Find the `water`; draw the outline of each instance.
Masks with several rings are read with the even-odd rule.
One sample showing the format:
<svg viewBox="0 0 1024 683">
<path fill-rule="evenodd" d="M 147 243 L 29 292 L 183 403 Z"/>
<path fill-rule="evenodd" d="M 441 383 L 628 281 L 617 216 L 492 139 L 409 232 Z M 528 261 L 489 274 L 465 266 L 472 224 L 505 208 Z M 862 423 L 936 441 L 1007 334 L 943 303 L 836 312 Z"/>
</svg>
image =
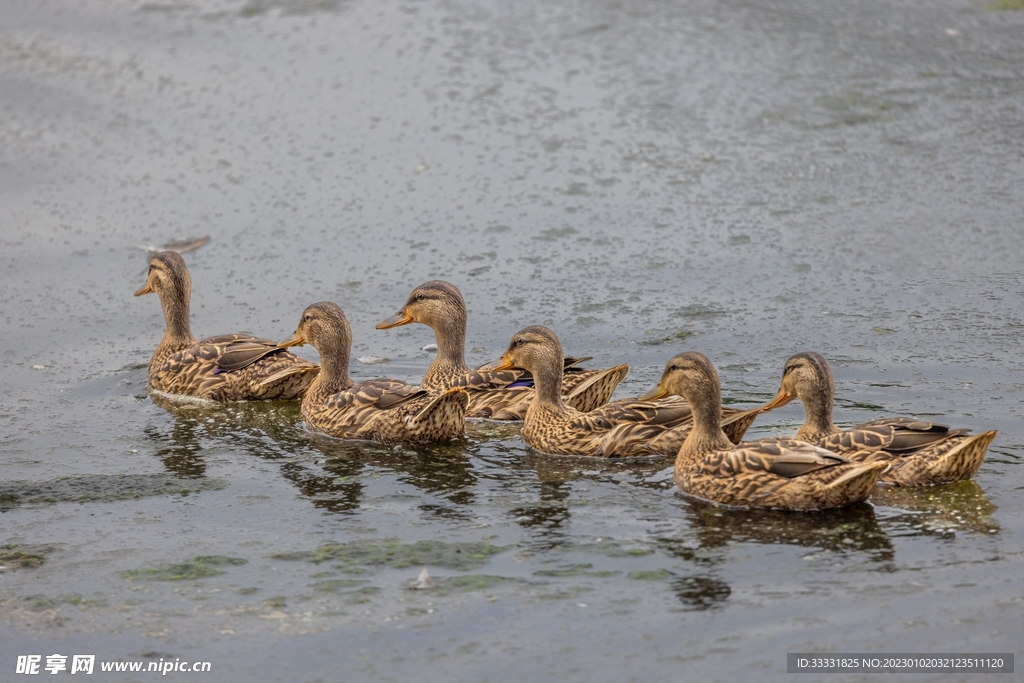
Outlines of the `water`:
<svg viewBox="0 0 1024 683">
<path fill-rule="evenodd" d="M 16 654 L 95 653 L 99 660 L 210 660 L 209 680 L 663 680 L 683 675 L 713 681 L 785 679 L 785 652 L 1013 652 L 1024 624 L 1023 232 L 1024 12 L 989 10 L 979 3 L 343 2 L 100 3 L 6 3 L 0 29 L 0 334 L 5 396 L 0 405 L 0 539 L 7 569 L 0 577 L 0 667 L 12 672 Z M 192 326 L 199 336 L 243 330 L 283 340 L 309 302 L 336 300 L 353 321 L 354 355 L 389 358 L 388 364 L 352 365 L 355 377 L 392 376 L 415 382 L 431 360 L 426 327 L 374 330 L 425 279 L 448 278 L 467 295 L 470 363 L 491 361 L 523 325 L 544 323 L 559 332 L 567 352 L 633 368 L 618 395 L 636 395 L 654 384 L 667 357 L 687 348 L 703 351 L 718 365 L 726 396 L 743 406 L 773 395 L 786 356 L 807 348 L 825 353 L 837 376 L 840 425 L 902 412 L 1000 433 L 975 481 L 936 489 L 882 492 L 868 505 L 817 515 L 722 511 L 674 494 L 669 472 L 653 464 L 607 464 L 543 458 L 529 453 L 510 426 L 473 425 L 464 443 L 437 448 L 338 443 L 305 434 L 292 405 L 174 406 L 146 396 L 144 367 L 163 327 L 156 297 L 132 298 L 145 276 L 144 245 L 205 235 L 211 243 L 186 256 L 194 281 Z M 759 419 L 749 436 L 792 433 L 803 417 L 797 403 Z M 410 589 L 425 565 L 434 587 Z"/>
</svg>

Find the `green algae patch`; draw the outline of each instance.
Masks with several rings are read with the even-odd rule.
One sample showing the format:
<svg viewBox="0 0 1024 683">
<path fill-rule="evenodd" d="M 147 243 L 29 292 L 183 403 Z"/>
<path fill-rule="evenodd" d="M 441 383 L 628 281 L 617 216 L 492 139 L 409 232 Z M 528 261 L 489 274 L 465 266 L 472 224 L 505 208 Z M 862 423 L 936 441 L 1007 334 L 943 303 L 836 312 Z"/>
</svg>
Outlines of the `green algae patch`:
<svg viewBox="0 0 1024 683">
<path fill-rule="evenodd" d="M 481 574 L 470 574 L 465 575 L 446 577 L 440 577 L 433 579 L 435 586 L 426 589 L 418 588 L 414 589 L 429 595 L 447 595 L 459 593 L 464 593 L 488 590 L 505 586 L 523 584 L 522 580 L 509 577 Z"/>
<path fill-rule="evenodd" d="M 986 2 L 983 6 L 986 10 L 995 11 L 1015 11 L 1024 10 L 1024 0 L 998 0 L 991 2 Z"/>
<path fill-rule="evenodd" d="M 107 502 L 165 495 L 183 495 L 204 490 L 219 490 L 227 487 L 227 482 L 215 479 L 187 479 L 165 473 L 149 474 L 82 475 L 62 477 L 41 481 L 0 481 L 0 512 L 24 505 L 42 505 L 66 502 Z"/>
<path fill-rule="evenodd" d="M 556 600 L 575 599 L 586 593 L 595 590 L 589 586 L 570 586 L 568 587 L 559 589 L 554 591 L 541 594 L 537 596 L 540 600 Z"/>
<path fill-rule="evenodd" d="M 127 570 L 118 573 L 127 580 L 171 581 L 190 580 L 215 576 L 225 573 L 220 567 L 227 565 L 243 565 L 247 563 L 245 559 L 213 555 L 215 556 L 200 556 L 183 563 L 167 564 L 147 569 Z"/>
<path fill-rule="evenodd" d="M 46 559 L 46 553 L 50 551 L 50 547 L 36 546 L 33 547 L 9 544 L 4 546 L 0 547 L 0 567 L 7 569 L 34 568 L 42 565 Z"/>
<path fill-rule="evenodd" d="M 665 580 L 673 578 L 677 575 L 665 569 L 657 569 L 655 570 L 638 570 L 630 572 L 626 575 L 629 579 L 638 580 L 649 580 L 653 581 L 658 580 Z"/>
<path fill-rule="evenodd" d="M 42 595 L 36 595 L 26 596 L 22 598 L 30 611 L 39 612 L 55 609 L 63 605 L 70 605 L 83 607 L 98 606 L 104 606 L 107 604 L 105 600 L 87 599 L 78 594 L 69 594 L 53 598 Z"/>
<path fill-rule="evenodd" d="M 602 577 L 609 577 L 619 574 L 619 571 L 607 570 L 594 570 L 592 564 L 588 563 L 578 563 L 555 569 L 544 569 L 533 572 L 533 576 L 544 577 L 575 577 L 579 576 Z"/>
<path fill-rule="evenodd" d="M 343 592 L 339 594 L 341 598 L 348 605 L 363 604 L 370 602 L 371 597 L 381 592 L 380 587 L 370 586 L 365 586 L 355 590 Z"/>
<path fill-rule="evenodd" d="M 466 570 L 483 565 L 494 555 L 502 552 L 506 549 L 483 542 L 449 543 L 438 541 L 421 541 L 406 544 L 396 540 L 368 540 L 321 546 L 314 550 L 272 555 L 272 559 L 295 561 L 307 561 L 319 564 L 323 562 L 340 562 L 339 568 L 347 571 L 362 566 L 383 566 L 400 569 L 418 566 L 436 566 L 457 570 Z"/>
<path fill-rule="evenodd" d="M 613 539 L 599 539 L 590 543 L 573 544 L 565 547 L 566 550 L 575 551 L 579 551 L 602 555 L 611 558 L 618 558 L 639 557 L 653 554 L 654 550 L 650 548 L 624 546 Z"/>
<path fill-rule="evenodd" d="M 333 593 L 366 585 L 367 580 L 353 579 L 330 579 L 332 580 L 321 581 L 314 585 L 314 590 L 321 593 Z"/>
</svg>

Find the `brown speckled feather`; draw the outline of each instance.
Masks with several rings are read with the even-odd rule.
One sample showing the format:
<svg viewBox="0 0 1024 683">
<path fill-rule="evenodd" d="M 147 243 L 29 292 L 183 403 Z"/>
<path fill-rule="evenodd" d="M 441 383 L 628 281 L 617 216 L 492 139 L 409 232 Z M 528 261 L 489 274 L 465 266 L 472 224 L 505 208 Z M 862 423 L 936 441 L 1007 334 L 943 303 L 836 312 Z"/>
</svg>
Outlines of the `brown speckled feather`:
<svg viewBox="0 0 1024 683">
<path fill-rule="evenodd" d="M 394 443 L 406 441 L 437 441 L 458 438 L 464 431 L 464 417 L 468 402 L 468 395 L 464 390 L 452 389 L 442 394 L 432 396 L 416 387 L 391 380 L 371 380 L 329 396 L 322 402 L 317 402 L 311 392 L 303 402 L 302 415 L 307 425 L 311 430 L 337 437 L 372 440 L 382 443 Z"/>
<path fill-rule="evenodd" d="M 548 454 L 608 457 L 636 457 L 662 455 L 674 456 L 692 425 L 691 407 L 680 398 L 651 401 L 628 399 L 610 402 L 586 412 L 577 410 L 570 405 L 570 399 L 563 399 L 557 389 L 561 386 L 561 347 L 556 336 L 547 328 L 536 326 L 522 330 L 515 335 L 504 357 L 506 362 L 531 372 L 536 382 L 537 394 L 527 409 L 521 435 L 528 445 L 537 450 Z M 743 431 L 753 418 L 730 409 L 727 420 L 739 423 Z M 608 370 L 617 374 L 611 385 L 617 384 L 629 368 L 624 365 Z M 590 386 L 601 382 L 596 378 L 590 378 Z M 581 385 L 580 389 L 586 390 L 589 386 Z"/>
<path fill-rule="evenodd" d="M 906 418 L 886 418 L 863 424 L 819 439 L 817 445 L 837 453 L 847 454 L 856 461 L 871 462 L 884 462 L 891 465 L 881 478 L 881 482 L 903 486 L 924 486 L 945 484 L 972 478 L 980 467 L 989 446 L 997 434 L 995 430 L 973 435 L 964 430 L 949 430 L 945 425 L 934 425 Z M 930 425 L 924 432 L 922 425 Z"/>
<path fill-rule="evenodd" d="M 394 316 L 378 324 L 378 329 L 386 329 L 415 322 L 429 326 L 436 333 L 437 355 L 420 382 L 421 387 L 436 392 L 453 387 L 460 387 L 469 391 L 470 405 L 466 417 L 502 421 L 521 421 L 534 394 L 532 379 L 528 373 L 520 369 L 495 372 L 489 363 L 472 370 L 466 365 L 464 357 L 467 311 L 461 292 L 451 283 L 437 280 L 424 283 L 413 290 L 402 309 Z M 585 370 L 577 367 L 591 357 L 564 357 L 563 395 L 570 395 L 584 382 L 591 378 L 597 378 L 588 388 L 576 391 L 571 403 L 589 409 L 608 402 L 615 388 L 610 371 Z"/>
<path fill-rule="evenodd" d="M 170 394 L 186 395 L 217 401 L 280 399 L 296 399 L 302 397 L 319 371 L 318 366 L 277 347 L 275 343 L 251 337 L 215 343 L 205 340 L 169 356 L 150 370 L 148 383 L 152 389 Z M 223 369 L 220 360 L 227 356 L 230 369 Z M 266 383 L 271 376 L 275 376 L 275 381 Z"/>
<path fill-rule="evenodd" d="M 692 460 L 678 458 L 674 470 L 675 482 L 683 491 L 701 498 L 735 506 L 763 507 L 797 510 L 818 510 L 841 506 L 867 499 L 876 484 L 884 463 L 854 463 L 844 457 L 797 440 L 781 439 L 744 443 L 726 450 L 714 450 Z"/>
<path fill-rule="evenodd" d="M 319 366 L 279 348 L 272 341 L 242 334 L 228 334 L 197 341 L 191 333 L 188 317 L 191 280 L 183 259 L 176 252 L 166 251 L 152 255 L 146 284 L 136 292 L 136 296 L 155 291 L 160 298 L 166 322 L 165 332 L 150 361 L 147 380 L 151 389 L 169 394 L 190 396 L 217 401 L 279 399 L 301 398 L 319 371 Z"/>
<path fill-rule="evenodd" d="M 870 494 L 886 464 L 877 462 L 858 463 L 805 442 L 792 439 L 775 439 L 732 444 L 720 426 L 720 385 L 717 373 L 708 359 L 695 351 L 674 356 L 668 363 L 658 387 L 644 396 L 677 395 L 686 399 L 693 409 L 693 426 L 678 452 L 674 467 L 674 482 L 684 492 L 694 496 L 732 506 L 805 510 L 815 510 L 847 505 L 865 500 Z"/>
<path fill-rule="evenodd" d="M 464 433 L 466 412 L 470 396 L 464 388 L 453 388 L 440 392 L 430 392 L 423 388 L 388 379 L 380 379 L 354 384 L 348 376 L 348 365 L 351 348 L 351 333 L 349 324 L 341 308 L 330 302 L 320 302 L 307 307 L 293 337 L 279 345 L 287 346 L 311 343 L 321 355 L 321 371 L 302 401 L 302 415 L 308 429 L 341 438 L 370 439 L 383 443 L 394 443 L 404 441 L 441 441 L 459 437 Z"/>
<path fill-rule="evenodd" d="M 529 406 L 521 433 L 526 443 L 536 450 L 549 454 L 609 457 L 637 457 L 675 454 L 691 424 L 691 408 L 684 402 L 648 402 L 635 400 L 614 401 L 585 414 L 566 405 L 558 409 L 540 402 L 534 402 Z"/>
<path fill-rule="evenodd" d="M 796 436 L 828 450 L 845 455 L 858 462 L 884 462 L 890 466 L 880 479 L 882 483 L 904 486 L 924 486 L 950 483 L 974 477 L 980 467 L 988 447 L 997 434 L 994 430 L 972 436 L 966 429 L 953 430 L 944 425 L 908 417 L 884 418 L 857 425 L 847 430 L 839 430 L 832 422 L 834 382 L 830 368 L 823 357 L 813 352 L 803 352 L 787 360 L 779 393 L 765 408 L 772 409 L 799 397 L 805 406 L 806 420 Z"/>
</svg>

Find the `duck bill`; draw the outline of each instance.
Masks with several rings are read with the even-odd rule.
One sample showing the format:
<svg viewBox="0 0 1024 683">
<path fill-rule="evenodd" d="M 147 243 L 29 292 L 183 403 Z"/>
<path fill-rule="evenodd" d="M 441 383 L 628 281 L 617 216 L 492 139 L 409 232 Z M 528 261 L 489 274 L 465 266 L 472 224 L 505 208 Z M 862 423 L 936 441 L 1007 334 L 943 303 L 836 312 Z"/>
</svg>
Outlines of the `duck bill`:
<svg viewBox="0 0 1024 683">
<path fill-rule="evenodd" d="M 788 395 L 785 391 L 780 389 L 780 390 L 774 399 L 760 409 L 763 412 L 769 411 L 776 408 L 786 405 L 795 399 L 797 397 Z"/>
<path fill-rule="evenodd" d="M 655 400 L 667 397 L 669 393 L 665 388 L 662 382 L 659 381 L 658 385 L 641 396 L 637 399 L 646 401 Z"/>
<path fill-rule="evenodd" d="M 506 352 L 499 358 L 489 364 L 490 370 L 495 371 L 507 370 L 515 368 L 516 366 L 512 361 L 508 353 Z"/>
<path fill-rule="evenodd" d="M 149 280 L 133 294 L 135 297 L 140 296 L 145 294 L 155 292 Z"/>
<path fill-rule="evenodd" d="M 378 330 L 394 328 L 395 327 L 405 325 L 414 322 L 412 317 L 403 309 L 396 314 L 383 321 L 379 322 L 376 326 Z"/>
<path fill-rule="evenodd" d="M 303 346 L 306 342 L 301 333 L 295 332 L 292 337 L 277 344 L 277 348 L 288 348 L 294 346 Z"/>
</svg>

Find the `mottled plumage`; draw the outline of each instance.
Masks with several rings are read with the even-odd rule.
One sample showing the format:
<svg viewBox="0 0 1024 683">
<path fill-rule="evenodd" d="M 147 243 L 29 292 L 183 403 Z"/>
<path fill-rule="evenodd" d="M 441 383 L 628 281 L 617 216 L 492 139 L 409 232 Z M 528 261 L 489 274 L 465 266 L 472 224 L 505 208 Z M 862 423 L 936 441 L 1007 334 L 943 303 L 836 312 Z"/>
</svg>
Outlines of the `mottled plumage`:
<svg viewBox="0 0 1024 683">
<path fill-rule="evenodd" d="M 588 412 L 582 412 L 568 406 L 558 390 L 560 386 L 562 348 L 555 334 L 544 326 L 527 327 L 514 336 L 498 368 L 515 367 L 529 371 L 536 382 L 537 394 L 527 410 L 521 434 L 526 443 L 536 450 L 551 454 L 608 457 L 624 457 L 674 455 L 681 445 L 692 422 L 691 407 L 679 399 L 659 402 L 630 399 L 611 402 Z M 745 421 L 737 416 L 736 423 Z"/>
<path fill-rule="evenodd" d="M 439 441 L 460 437 L 464 432 L 464 420 L 469 401 L 468 393 L 459 387 L 433 393 L 421 388 L 390 379 L 368 380 L 357 385 L 349 378 L 348 369 L 351 346 L 351 332 L 349 324 L 341 308 L 332 302 L 321 302 L 308 306 L 293 337 L 279 344 L 284 347 L 309 343 L 320 353 L 322 370 L 303 399 L 301 411 L 306 425 L 310 430 L 344 438 L 370 439 L 383 443 L 406 441 Z"/>
<path fill-rule="evenodd" d="M 454 387 L 465 388 L 471 397 L 467 417 L 506 421 L 522 420 L 535 392 L 533 378 L 522 369 L 495 371 L 487 364 L 473 371 L 465 364 L 464 353 L 467 314 L 463 295 L 453 284 L 443 281 L 429 281 L 414 289 L 402 309 L 395 315 L 379 323 L 376 329 L 387 329 L 415 322 L 429 326 L 434 331 L 437 344 L 437 356 L 424 375 L 420 387 L 433 392 Z M 562 393 L 568 404 L 582 411 L 587 411 L 607 403 L 616 387 L 628 371 L 628 366 L 620 366 L 602 371 L 585 370 L 575 366 L 590 359 L 565 357 L 563 369 Z"/>
<path fill-rule="evenodd" d="M 778 394 L 764 409 L 769 410 L 786 404 L 797 398 L 804 402 L 806 421 L 797 434 L 798 438 L 859 461 L 887 463 L 890 467 L 881 477 L 880 482 L 903 486 L 919 486 L 943 484 L 972 478 L 979 469 L 989 445 L 997 434 L 994 430 L 975 435 L 964 429 L 951 430 L 947 426 L 926 421 L 903 417 L 884 418 L 857 425 L 847 430 L 840 430 L 833 424 L 832 415 L 835 386 L 831 371 L 823 356 L 812 351 L 793 355 L 787 362 Z"/>
<path fill-rule="evenodd" d="M 186 395 L 217 401 L 301 398 L 319 371 L 319 366 L 277 347 L 274 341 L 241 334 L 218 335 L 199 341 L 192 335 L 189 324 L 190 276 L 182 257 L 174 251 L 165 251 L 152 255 L 146 283 L 136 292 L 136 296 L 156 291 L 160 299 L 164 313 L 166 326 L 164 334 L 151 359 L 148 372 L 148 382 L 151 389 L 169 394 Z"/>
<path fill-rule="evenodd" d="M 683 397 L 693 407 L 693 427 L 676 456 L 674 475 L 676 486 L 690 495 L 732 506 L 802 510 L 815 510 L 841 506 L 865 500 L 870 494 L 885 464 L 876 462 L 856 463 L 845 457 L 796 439 L 776 439 L 732 444 L 720 427 L 720 385 L 717 373 L 707 357 L 695 352 L 688 352 L 672 358 L 667 364 L 659 385 L 644 397 L 656 397 L 669 394 Z"/>
</svg>

